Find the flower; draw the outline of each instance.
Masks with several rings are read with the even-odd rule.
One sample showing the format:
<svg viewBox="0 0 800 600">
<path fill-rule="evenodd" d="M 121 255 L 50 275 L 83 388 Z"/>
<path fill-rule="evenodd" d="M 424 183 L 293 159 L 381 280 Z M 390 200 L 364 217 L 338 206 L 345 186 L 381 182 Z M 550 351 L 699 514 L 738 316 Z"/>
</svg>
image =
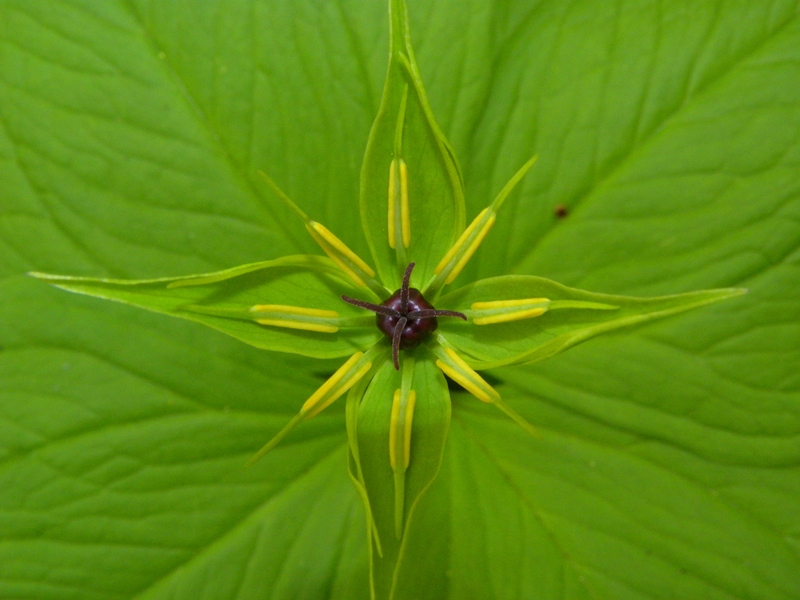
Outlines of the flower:
<svg viewBox="0 0 800 600">
<path fill-rule="evenodd" d="M 446 376 L 480 401 L 494 405 L 535 436 L 536 429 L 504 402 L 501 395 L 477 371 L 544 360 L 598 334 L 673 314 L 739 294 L 742 290 L 714 290 L 647 299 L 607 295 L 573 289 L 535 276 L 509 275 L 463 283 L 462 272 L 487 236 L 510 195 L 535 162 L 535 157 L 526 162 L 488 205 L 466 227 L 463 182 L 455 154 L 434 120 L 411 47 L 403 0 L 392 0 L 390 62 L 382 100 L 367 146 L 361 182 L 361 215 L 372 263 L 357 255 L 336 234 L 310 217 L 265 174 L 265 181 L 295 214 L 325 255 L 297 255 L 233 268 L 215 273 L 136 281 L 112 280 L 31 273 L 36 277 L 67 290 L 123 302 L 202 323 L 260 348 L 319 358 L 348 358 L 300 407 L 299 412 L 252 457 L 250 465 L 268 453 L 298 425 L 315 416 L 345 394 L 350 474 L 365 504 L 372 562 L 373 589 L 387 589 L 403 553 L 402 542 L 416 505 L 438 472 L 450 421 L 450 394 Z"/>
</svg>

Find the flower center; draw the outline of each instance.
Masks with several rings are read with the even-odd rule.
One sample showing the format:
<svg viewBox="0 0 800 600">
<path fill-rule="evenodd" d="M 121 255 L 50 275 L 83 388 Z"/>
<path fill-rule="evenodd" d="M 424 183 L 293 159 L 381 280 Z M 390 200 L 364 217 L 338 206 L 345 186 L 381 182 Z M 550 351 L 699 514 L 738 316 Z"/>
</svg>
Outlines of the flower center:
<svg viewBox="0 0 800 600">
<path fill-rule="evenodd" d="M 431 315 L 426 317 L 416 316 L 420 311 L 435 311 L 434 307 L 424 298 L 419 290 L 415 288 L 408 288 L 408 297 L 405 308 L 403 307 L 402 296 L 403 292 L 402 287 L 380 305 L 396 311 L 398 315 L 377 313 L 376 323 L 379 329 L 390 338 L 392 338 L 401 318 L 405 318 L 406 322 L 400 333 L 399 349 L 414 348 L 438 328 L 438 322 L 436 316 Z"/>
<path fill-rule="evenodd" d="M 446 310 L 437 310 L 426 300 L 418 289 L 410 287 L 410 277 L 415 264 L 411 262 L 405 272 L 401 288 L 379 305 L 351 298 L 343 295 L 341 300 L 377 313 L 376 324 L 380 330 L 392 340 L 392 355 L 395 368 L 399 370 L 399 350 L 415 347 L 427 338 L 438 326 L 437 316 L 450 316 L 467 319 L 463 313 Z"/>
</svg>

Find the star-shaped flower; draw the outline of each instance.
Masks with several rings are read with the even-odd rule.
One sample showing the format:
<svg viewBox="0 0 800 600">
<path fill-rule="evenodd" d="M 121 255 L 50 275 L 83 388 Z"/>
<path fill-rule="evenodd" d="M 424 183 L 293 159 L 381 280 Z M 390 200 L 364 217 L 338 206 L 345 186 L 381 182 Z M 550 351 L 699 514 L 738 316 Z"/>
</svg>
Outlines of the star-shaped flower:
<svg viewBox="0 0 800 600">
<path fill-rule="evenodd" d="M 451 405 L 447 377 L 482 402 L 492 404 L 534 435 L 534 428 L 501 399 L 501 394 L 477 372 L 481 370 L 544 360 L 600 333 L 670 315 L 739 294 L 742 290 L 725 289 L 646 299 L 590 293 L 530 275 L 506 275 L 466 283 L 458 278 L 493 226 L 504 203 L 536 159 L 526 162 L 499 193 L 466 227 L 463 183 L 455 155 L 432 116 L 412 50 L 403 0 L 392 0 L 390 62 L 381 107 L 371 133 L 362 171 L 360 212 L 374 268 L 331 231 L 307 215 L 265 175 L 265 181 L 298 217 L 325 255 L 291 256 L 208 274 L 138 281 L 84 278 L 34 273 L 37 277 L 67 290 L 119 301 L 203 323 L 257 347 L 319 358 L 349 357 L 301 406 L 296 416 L 251 458 L 251 463 L 264 456 L 303 421 L 314 417 L 345 394 L 351 476 L 365 503 L 370 540 L 373 589 L 388 589 L 403 551 L 402 540 L 416 503 L 437 474 L 449 425 Z"/>
</svg>

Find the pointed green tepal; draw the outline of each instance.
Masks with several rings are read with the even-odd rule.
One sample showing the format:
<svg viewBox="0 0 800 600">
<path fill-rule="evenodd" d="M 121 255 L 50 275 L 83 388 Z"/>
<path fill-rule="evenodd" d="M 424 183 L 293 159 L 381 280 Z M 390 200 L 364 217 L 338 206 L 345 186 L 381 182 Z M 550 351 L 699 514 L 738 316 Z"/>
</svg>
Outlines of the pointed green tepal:
<svg viewBox="0 0 800 600">
<path fill-rule="evenodd" d="M 461 175 L 453 151 L 435 121 L 426 96 L 411 44 L 405 0 L 390 0 L 390 61 L 381 104 L 369 138 L 361 175 L 360 203 L 363 226 L 380 278 L 392 289 L 399 287 L 400 277 L 407 264 L 413 260 L 418 266 L 414 276 L 420 281 L 429 280 L 437 263 L 452 245 L 464 228 L 465 211 Z"/>
<path fill-rule="evenodd" d="M 409 548 L 409 529 L 413 526 L 416 509 L 439 472 L 450 422 L 451 406 L 445 378 L 435 364 L 435 357 L 422 349 L 405 354 L 402 373 L 395 371 L 390 361 L 385 362 L 367 389 L 357 408 L 357 414 L 348 419 L 348 434 L 351 450 L 350 471 L 365 502 L 370 549 L 370 582 L 372 598 L 378 600 L 425 597 L 430 591 L 430 581 L 439 577 L 442 567 L 425 548 Z"/>
<path fill-rule="evenodd" d="M 544 278 L 525 275 L 508 275 L 480 280 L 462 287 L 442 297 L 442 305 L 466 313 L 470 324 L 443 319 L 438 334 L 463 355 L 470 366 L 479 370 L 519 364 L 528 364 L 545 360 L 594 337 L 620 329 L 661 319 L 746 293 L 747 289 L 731 288 L 704 290 L 666 296 L 645 298 L 595 293 L 569 287 Z"/>
<path fill-rule="evenodd" d="M 32 272 L 31 276 L 71 292 L 124 303 L 148 310 L 201 323 L 258 348 L 320 358 L 333 358 L 352 355 L 354 348 L 367 348 L 382 337 L 374 326 L 374 319 L 364 317 L 362 311 L 341 301 L 341 294 L 356 295 L 362 292 L 339 267 L 326 257 L 310 255 L 296 255 L 240 266 L 213 273 L 166 278 L 139 280 L 125 280 L 57 275 Z"/>
</svg>

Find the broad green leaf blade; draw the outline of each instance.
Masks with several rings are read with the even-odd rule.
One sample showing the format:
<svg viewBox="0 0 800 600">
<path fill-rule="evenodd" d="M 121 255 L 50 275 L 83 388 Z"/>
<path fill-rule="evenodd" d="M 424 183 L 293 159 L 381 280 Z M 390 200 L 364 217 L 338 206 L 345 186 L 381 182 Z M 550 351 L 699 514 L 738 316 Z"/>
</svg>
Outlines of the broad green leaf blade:
<svg viewBox="0 0 800 600">
<path fill-rule="evenodd" d="M 176 65 L 178 52 L 167 54 L 143 3 L 110 2 L 89 6 L 74 2 L 56 3 L 3 2 L 0 29 L 3 74 L 0 106 L 4 118 L 0 130 L 5 193 L 2 208 L 4 265 L 75 273 L 138 277 L 205 271 L 296 252 L 303 234 L 289 229 L 290 220 L 281 207 L 263 202 L 255 174 L 248 173 L 248 153 L 234 150 L 225 117 L 214 107 L 196 103 L 199 90 L 189 73 Z M 191 37 L 199 37 L 197 23 L 219 14 L 211 4 L 182 14 L 193 22 Z M 251 11 L 229 10 L 215 25 L 221 29 L 245 22 Z M 235 89 L 244 83 L 248 57 L 241 55 L 235 64 L 227 63 L 238 75 Z M 175 19 L 170 28 L 180 27 Z"/>
<path fill-rule="evenodd" d="M 371 580 L 375 598 L 383 599 L 416 597 L 428 588 L 428 582 L 441 572 L 441 565 L 431 562 L 425 552 L 407 548 L 405 533 L 412 522 L 418 505 L 425 502 L 425 492 L 435 478 L 439 470 L 450 420 L 450 399 L 445 380 L 431 358 L 419 351 L 409 388 L 415 390 L 417 399 L 413 415 L 409 466 L 405 473 L 403 533 L 399 539 L 396 534 L 396 483 L 390 459 L 390 424 L 392 420 L 392 399 L 397 389 L 402 389 L 401 377 L 389 360 L 378 373 L 366 391 L 358 410 L 357 440 L 360 465 L 371 512 L 380 542 L 381 552 L 379 556 L 375 543 L 371 547 Z M 400 568 L 403 574 L 401 586 L 398 577 Z M 402 587 L 403 593 L 395 591 L 398 586 Z"/>
<path fill-rule="evenodd" d="M 670 316 L 743 294 L 747 291 L 736 288 L 693 292 L 652 298 L 640 298 L 594 293 L 567 287 L 543 278 L 528 276 L 504 276 L 477 281 L 441 298 L 440 307 L 463 312 L 471 319 L 466 323 L 457 319 L 441 319 L 440 334 L 449 344 L 470 355 L 473 368 L 490 368 L 505 365 L 536 362 L 550 358 L 590 338 L 622 328 Z M 476 303 L 523 299 L 547 299 L 549 309 L 539 316 L 505 322 L 477 325 L 473 318 L 480 312 L 472 309 Z"/>
<path fill-rule="evenodd" d="M 547 277 L 577 287 L 617 293 L 648 295 L 732 285 L 769 261 L 762 249 L 770 213 L 780 214 L 766 251 L 770 258 L 787 254 L 797 241 L 785 217 L 793 212 L 787 201 L 797 195 L 797 141 L 800 137 L 796 61 L 798 31 L 797 0 L 780 0 L 768 5 L 755 3 L 679 2 L 672 5 L 667 19 L 657 6 L 632 0 L 619 5 L 600 3 L 579 7 L 557 2 L 509 8 L 501 19 L 460 16 L 475 36 L 470 44 L 446 47 L 419 44 L 419 62 L 441 64 L 429 87 L 435 107 L 463 162 L 470 210 L 478 211 L 523 158 L 534 152 L 541 156 L 535 169 L 521 184 L 521 194 L 510 200 L 465 276 L 487 277 L 510 271 Z M 452 67 L 469 60 L 476 71 L 494 74 L 452 98 L 447 94 L 460 73 Z M 438 39 L 452 25 L 444 8 L 433 12 L 419 37 Z M 565 218 L 556 217 L 555 209 L 562 205 L 569 210 Z M 496 35 L 509 42 L 495 46 Z"/>
<path fill-rule="evenodd" d="M 528 417 L 547 423 L 541 440 L 533 441 L 511 422 L 496 418 L 490 408 L 456 395 L 447 462 L 430 494 L 451 495 L 448 513 L 451 542 L 447 563 L 462 576 L 451 580 L 448 598 L 548 598 L 593 599 L 740 598 L 792 600 L 800 593 L 800 581 L 796 576 L 800 563 L 793 536 L 775 521 L 777 514 L 792 510 L 798 490 L 796 468 L 775 468 L 780 464 L 796 464 L 797 449 L 777 428 L 760 427 L 758 436 L 739 435 L 725 426 L 728 399 L 711 400 L 710 412 L 701 420 L 690 414 L 679 414 L 671 405 L 688 402 L 692 395 L 657 372 L 641 380 L 653 405 L 634 405 L 601 392 L 591 397 L 541 377 L 528 378 L 519 370 L 521 377 L 502 389 L 505 398 Z M 606 359 L 579 373 L 594 373 L 597 389 L 610 383 L 603 372 L 624 373 L 620 365 L 642 364 L 621 338 L 603 343 Z M 730 435 L 744 446 L 723 442 L 730 449 L 723 455 L 707 451 Z M 781 415 L 797 423 L 797 409 L 784 405 Z M 519 380 L 526 390 L 515 389 Z"/>
<path fill-rule="evenodd" d="M 605 455 L 626 473 L 606 486 L 609 492 L 633 478 L 648 485 L 623 502 L 642 502 L 626 511 L 632 516 L 649 514 L 655 507 L 686 502 L 695 513 L 677 512 L 667 531 L 656 529 L 664 522 L 654 516 L 644 520 L 641 537 L 612 546 L 608 535 L 595 525 L 579 534 L 582 542 L 615 548 L 607 563 L 597 565 L 595 557 L 585 555 L 581 560 L 593 566 L 577 571 L 600 583 L 614 558 L 653 569 L 652 580 L 675 589 L 687 589 L 686 597 L 702 597 L 795 598 L 798 594 L 798 513 L 795 499 L 800 491 L 800 413 L 800 384 L 797 377 L 800 305 L 792 291 L 800 282 L 796 258 L 752 279 L 748 297 L 718 306 L 710 318 L 699 313 L 649 327 L 638 334 L 605 338 L 548 362 L 523 369 L 506 369 L 495 372 L 511 385 L 503 387 L 504 397 L 545 431 L 545 440 L 552 435 L 574 436 L 587 443 L 592 455 L 576 458 L 575 486 L 585 490 Z M 616 592 L 619 597 L 663 598 L 664 590 L 637 580 L 638 569 L 616 571 L 619 583 L 635 584 L 639 594 Z M 518 454 L 519 446 L 511 441 L 506 455 Z M 591 586 L 597 594 L 615 595 L 604 587 Z M 695 529 L 696 514 L 704 514 L 701 530 Z M 661 557 L 654 564 L 651 549 L 660 549 Z M 570 546 L 562 553 L 575 563 Z M 642 493 L 654 485 L 657 495 Z M 604 493 L 599 483 L 591 489 Z M 563 540 L 575 539 L 573 531 Z M 667 536 L 660 544 L 656 535 Z M 598 505 L 594 499 L 586 507 Z"/>
<path fill-rule="evenodd" d="M 417 265 L 413 281 L 427 282 L 433 274 L 433 269 L 464 228 L 464 201 L 461 174 L 453 152 L 435 120 L 427 98 L 412 47 L 405 0 L 389 0 L 390 14 L 390 59 L 380 107 L 371 131 L 362 169 L 360 203 L 363 228 L 380 276 L 387 287 L 397 289 L 407 262 L 415 261 Z M 408 220 L 402 218 L 407 205 Z"/>
<path fill-rule="evenodd" d="M 307 359 L 266 353 L 188 322 L 79 297 L 63 304 L 63 294 L 22 276 L 0 283 L 0 504 L 0 596 L 10 598 L 85 598 L 108 600 L 123 598 L 368 598 L 368 575 L 361 506 L 343 469 L 345 453 L 344 414 L 335 408 L 300 426 L 280 449 L 249 470 L 244 463 L 268 435 L 276 432 L 325 376 L 307 371 Z"/>
<path fill-rule="evenodd" d="M 259 348 L 322 358 L 342 356 L 367 348 L 381 337 L 371 318 L 364 316 L 363 312 L 341 300 L 341 294 L 357 296 L 364 291 L 349 284 L 345 277 L 329 259 L 316 256 L 292 256 L 207 274 L 147 280 L 115 280 L 32 273 L 36 278 L 69 291 L 124 303 L 201 323 Z M 324 318 L 314 317 L 298 322 L 302 315 L 287 314 L 296 310 L 325 312 Z M 282 308 L 287 315 L 283 315 L 265 310 L 270 307 Z M 356 326 L 348 325 L 347 319 Z"/>
</svg>

